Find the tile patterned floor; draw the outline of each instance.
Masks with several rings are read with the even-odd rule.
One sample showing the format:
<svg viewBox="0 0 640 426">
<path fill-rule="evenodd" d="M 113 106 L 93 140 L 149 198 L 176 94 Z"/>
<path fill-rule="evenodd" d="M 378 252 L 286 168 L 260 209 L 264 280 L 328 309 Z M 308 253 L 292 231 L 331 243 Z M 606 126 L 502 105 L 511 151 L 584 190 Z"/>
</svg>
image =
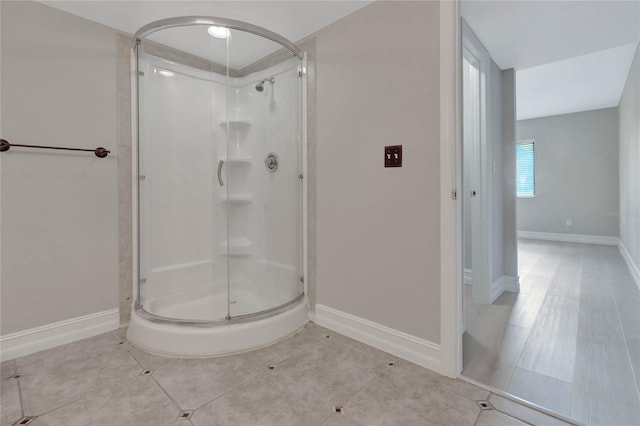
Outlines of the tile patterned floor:
<svg viewBox="0 0 640 426">
<path fill-rule="evenodd" d="M 590 425 L 610 425 L 625 426 L 640 425 L 640 313 L 640 294 L 617 247 L 529 240 L 520 240 L 518 249 L 521 286 L 520 294 L 505 292 L 493 305 L 479 305 L 472 302 L 469 293 L 466 299 L 466 316 L 467 330 L 463 339 L 464 366 L 463 375 Z"/>
<path fill-rule="evenodd" d="M 25 416 L 36 417 L 30 425 L 100 425 L 242 426 L 261 425 L 341 426 L 400 425 L 522 425 L 526 424 L 557 425 L 565 423 L 461 381 L 450 379 L 310 323 L 303 330 L 275 345 L 243 354 L 207 359 L 175 359 L 158 357 L 139 351 L 126 341 L 123 329 L 2 363 L 1 425 L 13 425 Z M 489 400 L 496 410 L 481 411 L 476 400 Z M 335 412 L 335 406 L 342 407 L 341 414 Z"/>
</svg>

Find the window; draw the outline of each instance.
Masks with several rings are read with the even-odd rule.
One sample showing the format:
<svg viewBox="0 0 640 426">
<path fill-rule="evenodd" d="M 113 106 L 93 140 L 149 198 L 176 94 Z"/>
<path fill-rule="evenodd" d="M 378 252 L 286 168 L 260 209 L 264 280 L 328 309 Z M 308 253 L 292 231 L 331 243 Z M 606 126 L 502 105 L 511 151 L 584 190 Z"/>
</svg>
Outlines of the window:
<svg viewBox="0 0 640 426">
<path fill-rule="evenodd" d="M 516 143 L 516 176 L 517 180 L 516 184 L 517 194 L 518 197 L 535 197 L 535 161 L 534 140 L 523 140 Z"/>
</svg>

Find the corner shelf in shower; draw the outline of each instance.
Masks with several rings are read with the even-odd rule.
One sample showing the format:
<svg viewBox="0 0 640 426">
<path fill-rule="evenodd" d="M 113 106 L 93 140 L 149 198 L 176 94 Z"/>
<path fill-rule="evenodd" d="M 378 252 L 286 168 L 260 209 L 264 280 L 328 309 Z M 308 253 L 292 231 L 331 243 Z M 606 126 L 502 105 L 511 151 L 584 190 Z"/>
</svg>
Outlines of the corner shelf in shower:
<svg viewBox="0 0 640 426">
<path fill-rule="evenodd" d="M 241 131 L 248 131 L 248 130 L 251 126 L 251 122 L 250 122 L 246 120 L 229 120 L 228 123 L 228 127 L 230 130 Z M 219 125 L 225 132 L 227 129 L 227 121 L 223 121 L 219 123 Z"/>
<path fill-rule="evenodd" d="M 233 257 L 244 257 L 252 255 L 251 251 L 252 243 L 249 239 L 242 237 L 233 237 L 226 241 L 223 241 L 220 245 L 223 249 L 227 249 L 227 253 L 224 254 Z"/>
<path fill-rule="evenodd" d="M 221 195 L 219 198 L 221 202 L 226 202 L 232 205 L 237 205 L 248 204 L 252 202 L 252 195 L 248 194 L 238 194 L 236 195 Z"/>
</svg>

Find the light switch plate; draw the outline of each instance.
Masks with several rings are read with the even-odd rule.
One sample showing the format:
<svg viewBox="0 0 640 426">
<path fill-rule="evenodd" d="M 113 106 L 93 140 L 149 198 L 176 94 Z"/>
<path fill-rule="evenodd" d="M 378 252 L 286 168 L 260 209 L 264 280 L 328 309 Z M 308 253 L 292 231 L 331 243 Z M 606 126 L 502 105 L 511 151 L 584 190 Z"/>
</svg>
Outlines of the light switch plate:
<svg viewBox="0 0 640 426">
<path fill-rule="evenodd" d="M 402 145 L 396 145 L 394 146 L 385 146 L 385 161 L 384 163 L 385 167 L 402 167 Z"/>
</svg>

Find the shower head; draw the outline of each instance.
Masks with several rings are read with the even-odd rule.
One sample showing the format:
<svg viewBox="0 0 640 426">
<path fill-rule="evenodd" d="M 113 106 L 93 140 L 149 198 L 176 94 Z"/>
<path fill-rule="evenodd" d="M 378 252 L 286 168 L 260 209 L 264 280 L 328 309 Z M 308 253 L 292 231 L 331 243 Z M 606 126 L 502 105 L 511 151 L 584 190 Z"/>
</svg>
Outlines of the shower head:
<svg viewBox="0 0 640 426">
<path fill-rule="evenodd" d="M 258 92 L 262 92 L 264 89 L 264 83 L 268 81 L 273 86 L 275 83 L 275 77 L 271 77 L 271 78 L 260 81 L 255 87 L 255 88 Z"/>
</svg>

